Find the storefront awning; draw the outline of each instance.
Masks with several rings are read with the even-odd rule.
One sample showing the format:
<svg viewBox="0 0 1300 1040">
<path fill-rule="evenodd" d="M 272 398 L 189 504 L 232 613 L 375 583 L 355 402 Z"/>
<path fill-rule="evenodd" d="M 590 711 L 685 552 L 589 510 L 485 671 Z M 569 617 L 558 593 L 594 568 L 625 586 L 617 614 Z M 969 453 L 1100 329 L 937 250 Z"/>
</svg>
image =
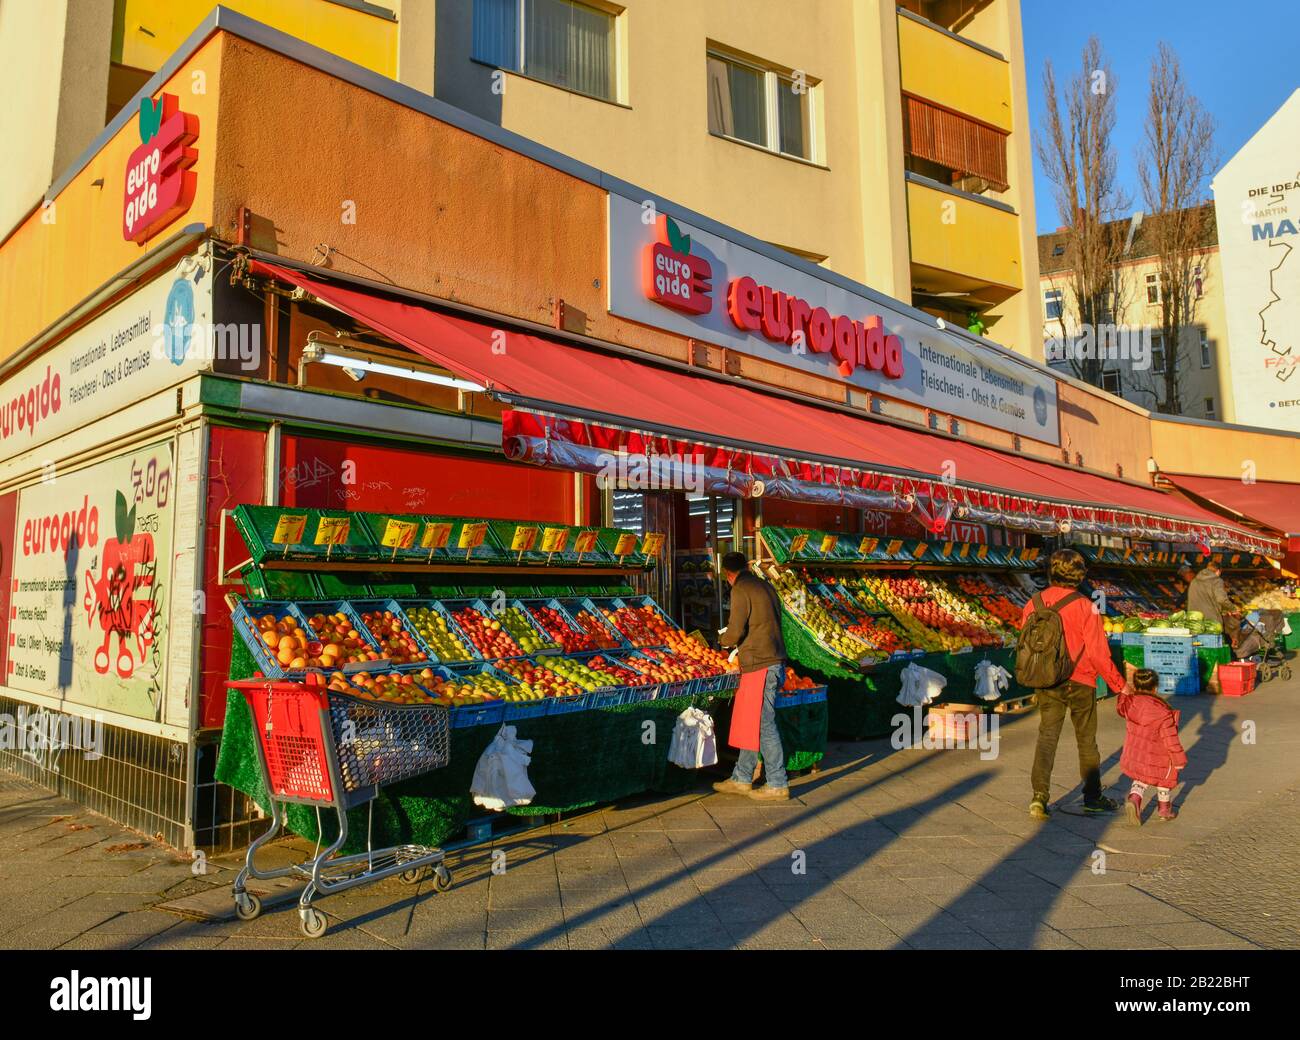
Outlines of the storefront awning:
<svg viewBox="0 0 1300 1040">
<path fill-rule="evenodd" d="M 1247 484 L 1240 479 L 1207 477 L 1178 474 L 1164 474 L 1167 480 L 1177 488 L 1228 511 L 1273 529 L 1289 537 L 1300 537 L 1300 483 L 1273 481 L 1255 481 Z"/>
<path fill-rule="evenodd" d="M 591 472 L 607 465 L 611 454 L 686 456 L 705 468 L 707 488 L 724 493 L 840 502 L 854 507 L 916 510 L 923 524 L 939 529 L 953 516 L 1052 534 L 1068 524 L 1077 530 L 1172 541 L 1193 541 L 1262 550 L 1268 543 L 1195 504 L 1162 491 L 849 414 L 713 378 L 493 326 L 266 262 L 252 261 L 251 272 L 290 283 L 437 364 L 481 385 L 512 407 L 502 422 L 505 453 L 524 461 Z"/>
</svg>

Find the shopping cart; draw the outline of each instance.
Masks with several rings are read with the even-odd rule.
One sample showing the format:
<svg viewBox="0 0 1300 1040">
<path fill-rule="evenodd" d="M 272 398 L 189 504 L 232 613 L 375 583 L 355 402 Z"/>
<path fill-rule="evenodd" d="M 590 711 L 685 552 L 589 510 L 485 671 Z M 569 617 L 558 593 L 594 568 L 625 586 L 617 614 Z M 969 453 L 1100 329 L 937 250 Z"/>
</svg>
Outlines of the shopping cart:
<svg viewBox="0 0 1300 1040">
<path fill-rule="evenodd" d="M 450 747 L 448 710 L 440 705 L 388 705 L 319 686 L 281 680 L 256 679 L 228 683 L 243 695 L 252 713 L 259 764 L 271 804 L 272 827 L 249 846 L 245 865 L 232 883 L 237 918 L 251 921 L 262 912 L 261 900 L 244 887 L 249 878 L 265 880 L 295 875 L 308 879 L 298 906 L 303 933 L 314 939 L 325 934 L 327 918 L 312 905 L 312 899 L 397 875 L 406 883 L 418 883 L 432 867 L 435 889 L 442 892 L 452 885 L 442 849 L 414 844 L 372 849 L 368 837 L 365 853 L 336 856 L 348 837 L 347 810 L 373 801 L 380 787 L 447 765 Z M 322 834 L 320 808 L 333 806 L 338 818 L 338 837 L 322 851 L 320 838 L 311 859 L 275 869 L 259 869 L 255 864 L 256 851 L 274 838 L 285 823 L 286 806 L 291 803 L 317 806 L 318 834 Z"/>
</svg>

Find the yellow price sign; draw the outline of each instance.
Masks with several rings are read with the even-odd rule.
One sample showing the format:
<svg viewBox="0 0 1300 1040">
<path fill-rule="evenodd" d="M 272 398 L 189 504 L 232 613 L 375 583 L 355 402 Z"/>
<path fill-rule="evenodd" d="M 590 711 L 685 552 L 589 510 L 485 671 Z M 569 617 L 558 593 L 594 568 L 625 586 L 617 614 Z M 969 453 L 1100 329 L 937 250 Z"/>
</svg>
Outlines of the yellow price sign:
<svg viewBox="0 0 1300 1040">
<path fill-rule="evenodd" d="M 289 545 L 300 544 L 304 541 L 305 527 L 308 517 L 304 514 L 281 514 L 278 518 L 272 537 L 272 544 Z"/>
<path fill-rule="evenodd" d="M 386 523 L 381 540 L 382 545 L 396 549 L 411 549 L 414 545 L 418 526 L 418 522 L 401 520 L 391 517 Z"/>
<path fill-rule="evenodd" d="M 536 525 L 528 526 L 521 525 L 516 527 L 512 537 L 511 550 L 520 553 L 532 550 L 538 541 L 539 529 Z"/>
<path fill-rule="evenodd" d="M 617 539 L 614 551 L 614 555 L 621 558 L 634 552 L 636 548 L 636 544 L 637 538 L 635 534 L 629 533 L 621 533 Z"/>
<path fill-rule="evenodd" d="M 792 540 L 790 547 L 790 556 L 797 555 L 803 551 L 807 544 L 809 536 L 805 533 L 795 536 Z"/>
<path fill-rule="evenodd" d="M 925 555 L 928 547 L 927 543 L 923 541 L 917 542 L 912 551 L 913 558 L 920 559 Z"/>
<path fill-rule="evenodd" d="M 977 555 L 981 560 L 987 558 L 989 547 L 988 545 L 980 545 L 977 550 Z"/>
<path fill-rule="evenodd" d="M 568 542 L 569 527 L 546 527 L 542 534 L 542 551 L 548 553 L 563 552 Z"/>
<path fill-rule="evenodd" d="M 575 551 L 580 555 L 596 551 L 598 545 L 599 531 L 582 531 L 577 534 L 575 541 Z"/>
<path fill-rule="evenodd" d="M 963 543 L 958 551 L 959 558 L 964 559 L 968 558 L 971 547 L 969 543 Z"/>
<path fill-rule="evenodd" d="M 452 522 L 427 522 L 420 540 L 421 548 L 432 551 L 446 548 L 449 544 L 452 527 Z"/>
<path fill-rule="evenodd" d="M 463 525 L 458 538 L 458 548 L 462 549 L 471 550 L 482 545 L 485 538 L 488 526 L 486 522 L 477 522 Z"/>
<path fill-rule="evenodd" d="M 838 542 L 838 535 L 832 534 L 825 534 L 821 541 L 820 550 L 825 556 L 834 551 Z"/>
<path fill-rule="evenodd" d="M 665 537 L 664 533 L 646 533 L 643 539 L 642 552 L 647 556 L 659 556 L 662 552 L 664 547 Z"/>
<path fill-rule="evenodd" d="M 900 539 L 896 539 L 888 542 L 886 546 L 886 552 L 890 555 L 896 555 L 901 549 L 904 542 Z"/>
<path fill-rule="evenodd" d="M 941 555 L 945 557 L 950 557 L 954 549 L 954 543 L 951 541 L 945 541 L 941 547 Z"/>
<path fill-rule="evenodd" d="M 875 552 L 879 543 L 879 538 L 867 536 L 862 538 L 859 547 L 859 553 L 865 556 Z"/>
<path fill-rule="evenodd" d="M 332 547 L 336 545 L 345 544 L 350 532 L 350 518 L 322 516 L 319 521 L 314 538 L 314 544 Z"/>
</svg>

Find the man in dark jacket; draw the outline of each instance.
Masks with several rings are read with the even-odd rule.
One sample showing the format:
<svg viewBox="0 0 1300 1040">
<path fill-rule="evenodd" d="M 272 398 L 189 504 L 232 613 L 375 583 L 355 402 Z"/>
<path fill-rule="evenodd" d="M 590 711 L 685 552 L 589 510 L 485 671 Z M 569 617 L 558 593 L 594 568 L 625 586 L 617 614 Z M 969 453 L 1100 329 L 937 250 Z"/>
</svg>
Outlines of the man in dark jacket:
<svg viewBox="0 0 1300 1040">
<path fill-rule="evenodd" d="M 1187 610 L 1200 612 L 1206 621 L 1224 624 L 1224 610 L 1230 603 L 1219 567 L 1214 562 L 1207 562 L 1206 566 L 1199 572 L 1188 587 Z"/>
<path fill-rule="evenodd" d="M 744 554 L 733 552 L 723 556 L 722 570 L 731 587 L 730 611 L 727 626 L 721 633 L 721 644 L 726 648 L 737 648 L 742 673 L 766 671 L 759 735 L 766 775 L 766 785 L 755 790 L 752 785 L 758 754 L 751 750 L 741 750 L 731 778 L 713 785 L 719 793 L 742 794 L 761 800 L 787 800 L 789 796 L 784 751 L 776 724 L 775 711 L 776 697 L 784 682 L 786 654 L 780 624 L 781 606 L 778 594 L 769 583 L 750 572 Z"/>
</svg>

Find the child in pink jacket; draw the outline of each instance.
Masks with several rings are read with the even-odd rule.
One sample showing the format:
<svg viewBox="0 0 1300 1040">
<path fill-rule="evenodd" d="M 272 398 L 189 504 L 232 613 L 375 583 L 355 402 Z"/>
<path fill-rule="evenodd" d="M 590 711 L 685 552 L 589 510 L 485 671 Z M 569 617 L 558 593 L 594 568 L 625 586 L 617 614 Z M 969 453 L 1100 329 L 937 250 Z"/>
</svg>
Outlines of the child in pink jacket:
<svg viewBox="0 0 1300 1040">
<path fill-rule="evenodd" d="M 1133 693 L 1120 693 L 1117 699 L 1117 713 L 1127 721 L 1126 737 L 1121 758 L 1121 770 L 1134 781 L 1126 803 L 1126 816 L 1132 824 L 1141 825 L 1142 798 L 1149 785 L 1157 788 L 1158 820 L 1170 822 L 1178 816 L 1172 805 L 1172 788 L 1177 783 L 1179 771 L 1187 765 L 1187 757 L 1178 737 L 1179 714 L 1158 693 L 1158 675 L 1150 669 L 1139 669 L 1132 676 Z"/>
</svg>

